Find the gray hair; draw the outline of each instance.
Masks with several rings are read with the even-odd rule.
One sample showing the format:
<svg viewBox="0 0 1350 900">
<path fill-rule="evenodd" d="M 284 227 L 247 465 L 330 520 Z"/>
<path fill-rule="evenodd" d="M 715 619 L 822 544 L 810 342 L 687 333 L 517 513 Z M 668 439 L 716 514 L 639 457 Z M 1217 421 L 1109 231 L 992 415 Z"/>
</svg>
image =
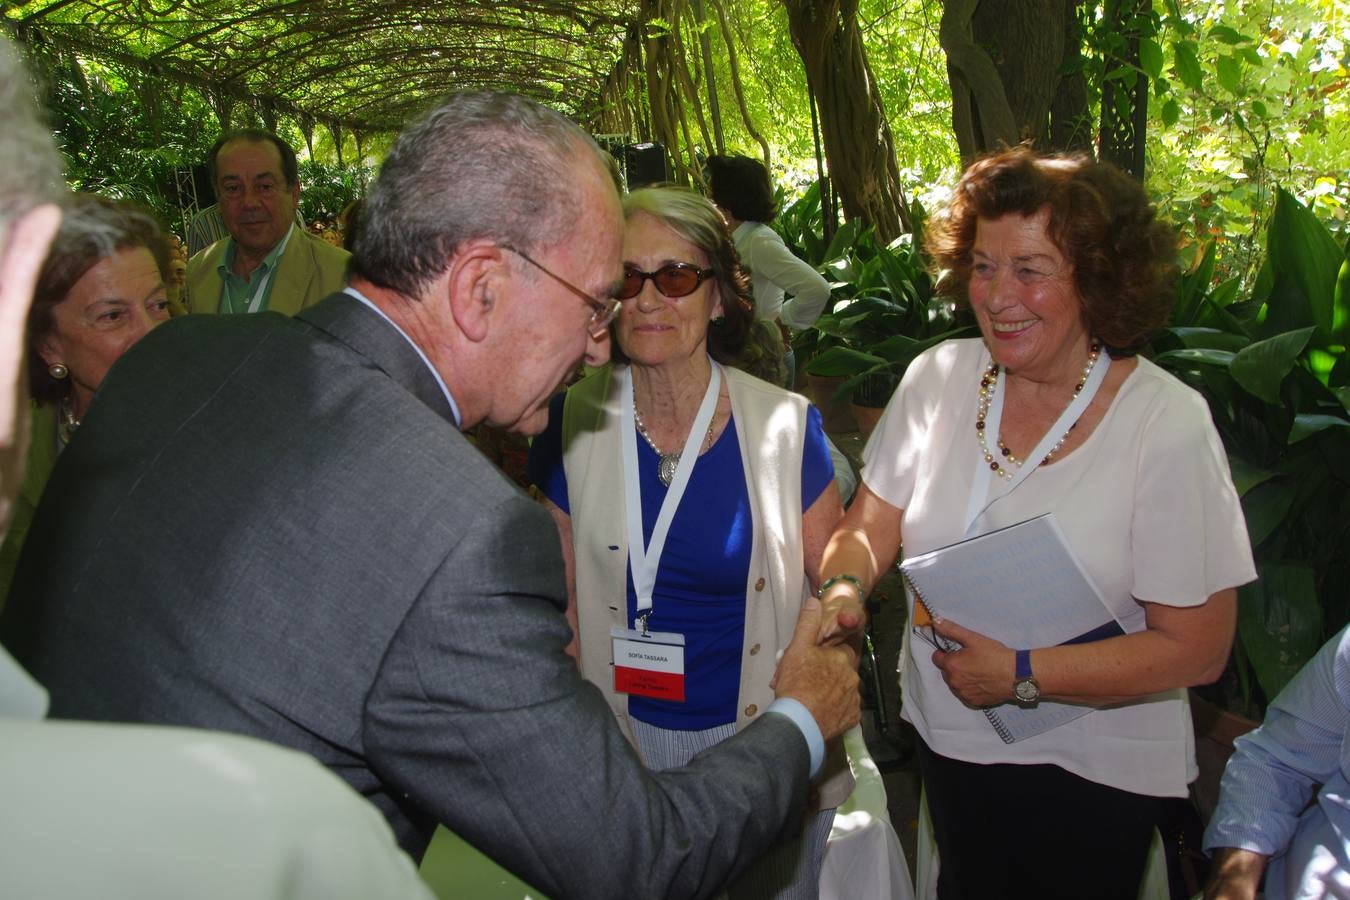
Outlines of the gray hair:
<svg viewBox="0 0 1350 900">
<path fill-rule="evenodd" d="M 6 124 L 0 130 L 0 234 L 6 232 L 10 224 L 36 206 L 61 200 L 65 193 L 60 161 L 52 141 L 52 136 L 41 116 L 34 98 L 34 87 L 18 50 L 6 36 L 0 33 L 0 120 Z"/>
<path fill-rule="evenodd" d="M 496 92 L 464 92 L 450 95 L 422 119 L 408 126 L 398 137 L 366 199 L 351 262 L 353 274 L 414 299 L 419 297 L 426 284 L 445 271 L 451 257 L 464 242 L 486 239 L 527 251 L 551 247 L 571 233 L 580 199 L 576 175 L 577 162 L 593 152 L 596 165 L 601 163 L 602 152 L 585 132 L 558 113 L 526 98 Z"/>
<path fill-rule="evenodd" d="M 723 307 L 722 321 L 708 332 L 708 349 L 711 356 L 720 363 L 735 365 L 743 352 L 754 316 L 754 308 L 749 277 L 741 264 L 725 220 L 711 200 L 687 188 L 675 186 L 657 186 L 637 189 L 622 197 L 622 206 L 626 221 L 642 212 L 656 219 L 707 255 Z M 616 340 L 611 349 L 612 358 L 621 362 L 627 361 L 627 356 Z"/>
</svg>

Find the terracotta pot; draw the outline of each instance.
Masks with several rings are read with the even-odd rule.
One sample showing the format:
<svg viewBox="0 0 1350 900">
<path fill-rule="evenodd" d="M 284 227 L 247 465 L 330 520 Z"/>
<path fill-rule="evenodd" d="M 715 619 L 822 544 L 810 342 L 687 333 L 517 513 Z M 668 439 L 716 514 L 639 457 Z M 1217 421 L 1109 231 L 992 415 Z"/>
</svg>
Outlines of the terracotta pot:
<svg viewBox="0 0 1350 900">
<path fill-rule="evenodd" d="M 1192 786 L 1192 794 L 1204 821 L 1208 821 L 1218 803 L 1219 783 L 1228 760 L 1233 751 L 1233 740 L 1257 727 L 1260 723 L 1218 707 L 1192 691 L 1189 695 L 1191 714 L 1195 730 L 1197 763 L 1199 774 Z"/>
<path fill-rule="evenodd" d="M 821 412 L 824 430 L 830 434 L 854 432 L 858 430 L 858 426 L 851 414 L 847 398 L 836 400 L 834 396 L 847 379 L 842 376 L 822 376 L 810 374 L 807 379 L 804 393 Z"/>
<path fill-rule="evenodd" d="M 885 407 L 863 406 L 851 402 L 850 407 L 851 414 L 858 427 L 859 431 L 865 439 L 870 436 L 885 410 Z"/>
</svg>

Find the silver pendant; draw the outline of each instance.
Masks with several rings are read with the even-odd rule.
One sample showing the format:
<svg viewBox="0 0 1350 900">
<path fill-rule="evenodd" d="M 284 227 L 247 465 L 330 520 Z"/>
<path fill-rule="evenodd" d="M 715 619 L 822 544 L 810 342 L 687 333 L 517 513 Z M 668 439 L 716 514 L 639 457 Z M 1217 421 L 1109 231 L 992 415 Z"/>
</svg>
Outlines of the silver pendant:
<svg viewBox="0 0 1350 900">
<path fill-rule="evenodd" d="M 664 486 L 669 487 L 673 480 L 681 457 L 677 454 L 661 454 L 659 464 L 658 475 Z"/>
</svg>

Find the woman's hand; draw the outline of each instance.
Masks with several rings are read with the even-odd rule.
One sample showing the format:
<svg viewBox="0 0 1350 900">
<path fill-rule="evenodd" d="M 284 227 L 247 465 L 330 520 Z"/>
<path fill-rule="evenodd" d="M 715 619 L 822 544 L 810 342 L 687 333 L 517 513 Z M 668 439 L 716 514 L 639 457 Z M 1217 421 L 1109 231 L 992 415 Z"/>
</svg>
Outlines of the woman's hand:
<svg viewBox="0 0 1350 900">
<path fill-rule="evenodd" d="M 961 645 L 960 649 L 949 652 L 938 650 L 932 654 L 932 662 L 938 668 L 952 693 L 966 705 L 973 708 L 985 708 L 1014 700 L 1012 690 L 1015 679 L 1015 652 L 997 641 L 965 628 L 950 620 L 934 618 L 933 627 L 937 634 Z"/>
</svg>

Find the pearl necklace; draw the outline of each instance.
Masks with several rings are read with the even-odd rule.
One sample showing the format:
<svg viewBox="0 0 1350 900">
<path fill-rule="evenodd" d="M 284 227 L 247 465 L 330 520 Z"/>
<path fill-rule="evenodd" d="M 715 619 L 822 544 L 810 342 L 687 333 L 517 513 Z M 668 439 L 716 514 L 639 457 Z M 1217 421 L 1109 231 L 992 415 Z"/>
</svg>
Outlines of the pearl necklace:
<svg viewBox="0 0 1350 900">
<path fill-rule="evenodd" d="M 658 476 L 664 486 L 669 487 L 673 480 L 677 470 L 680 459 L 680 453 L 665 453 L 658 447 L 650 436 L 634 400 L 633 406 L 635 426 L 639 434 L 659 457 L 658 470 Z M 704 452 L 711 447 L 715 420 L 715 414 L 713 420 L 709 422 L 703 448 L 700 452 Z"/>
<path fill-rule="evenodd" d="M 1012 480 L 1014 470 L 1020 468 L 1024 462 L 1016 457 L 999 437 L 997 441 L 1001 456 L 1007 460 L 1012 469 L 1005 469 L 989 447 L 986 432 L 986 420 L 1000 374 L 1001 368 L 997 363 L 992 363 L 981 378 L 975 428 L 977 438 L 985 459 L 993 473 L 1006 480 Z M 1074 389 L 1075 398 L 1082 392 L 1100 355 L 1101 344 L 1094 340 L 1091 345 L 1087 362 Z M 1076 425 L 1075 420 L 1046 454 L 1040 465 L 1047 465 L 1063 445 Z"/>
</svg>

